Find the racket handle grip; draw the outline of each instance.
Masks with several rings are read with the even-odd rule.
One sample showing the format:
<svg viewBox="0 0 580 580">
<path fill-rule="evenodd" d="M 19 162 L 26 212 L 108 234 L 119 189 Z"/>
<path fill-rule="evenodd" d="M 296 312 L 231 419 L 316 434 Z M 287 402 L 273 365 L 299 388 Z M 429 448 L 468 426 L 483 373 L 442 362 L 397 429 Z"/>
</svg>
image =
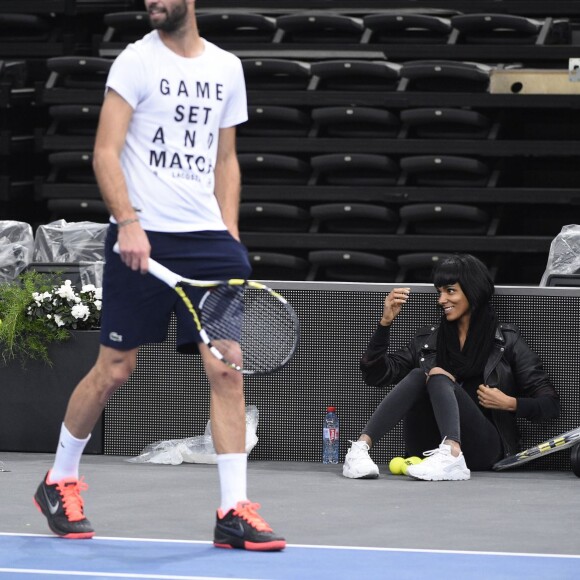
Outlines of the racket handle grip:
<svg viewBox="0 0 580 580">
<path fill-rule="evenodd" d="M 171 287 L 175 287 L 182 279 L 182 277 L 167 268 L 158 262 L 151 258 L 149 258 L 148 265 L 148 272 Z M 120 253 L 119 246 L 116 242 L 113 249 L 116 253 Z"/>
</svg>

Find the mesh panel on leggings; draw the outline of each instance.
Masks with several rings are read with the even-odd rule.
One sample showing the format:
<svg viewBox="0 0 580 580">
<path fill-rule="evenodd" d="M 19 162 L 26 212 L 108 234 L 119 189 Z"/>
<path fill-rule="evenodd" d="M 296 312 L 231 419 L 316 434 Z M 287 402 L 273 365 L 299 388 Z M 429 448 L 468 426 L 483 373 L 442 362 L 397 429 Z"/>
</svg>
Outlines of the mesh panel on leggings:
<svg viewBox="0 0 580 580">
<path fill-rule="evenodd" d="M 349 438 L 354 440 L 388 390 L 378 390 L 363 383 L 359 369 L 359 359 L 380 317 L 384 297 L 389 288 L 381 291 L 317 290 L 306 288 L 280 290 L 297 311 L 301 324 L 301 342 L 294 359 L 275 375 L 245 378 L 246 402 L 257 406 L 259 411 L 258 442 L 250 457 L 259 460 L 320 461 L 322 456 L 322 420 L 325 408 L 330 405 L 336 405 L 341 423 L 341 462 L 346 452 Z M 174 352 L 175 330 L 172 322 L 167 340 L 163 344 L 147 345 L 141 351 L 136 371 L 127 385 L 110 400 L 105 413 L 105 454 L 136 455 L 147 445 L 158 440 L 184 438 L 202 434 L 209 417 L 209 388 L 198 356 L 179 355 Z M 521 420 L 523 449 L 578 426 L 580 362 L 576 352 L 580 331 L 577 322 L 580 296 L 500 294 L 493 298 L 500 320 L 517 324 L 529 345 L 541 356 L 545 367 L 561 396 L 562 412 L 560 419 L 539 424 Z M 413 293 L 392 329 L 392 349 L 402 347 L 410 341 L 419 326 L 435 323 L 439 316 L 434 293 L 423 289 Z M 372 454 L 376 462 L 385 463 L 394 456 L 404 454 L 401 424 L 373 447 Z M 564 450 L 527 464 L 532 469 L 569 469 L 569 450 Z"/>
</svg>

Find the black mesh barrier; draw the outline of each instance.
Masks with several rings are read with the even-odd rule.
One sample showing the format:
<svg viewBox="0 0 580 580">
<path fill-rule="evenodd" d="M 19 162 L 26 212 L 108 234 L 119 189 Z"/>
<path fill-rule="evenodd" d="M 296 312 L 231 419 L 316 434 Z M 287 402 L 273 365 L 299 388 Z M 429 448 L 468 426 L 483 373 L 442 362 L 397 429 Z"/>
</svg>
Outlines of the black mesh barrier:
<svg viewBox="0 0 580 580">
<path fill-rule="evenodd" d="M 246 377 L 246 402 L 257 406 L 259 411 L 258 442 L 250 457 L 257 460 L 296 461 L 322 461 L 322 423 L 325 407 L 336 405 L 341 423 L 341 461 L 346 453 L 349 439 L 355 439 L 387 391 L 364 385 L 359 372 L 359 359 L 380 317 L 384 296 L 394 285 L 273 282 L 295 308 L 301 321 L 301 342 L 294 359 L 282 370 L 272 376 Z M 209 387 L 198 356 L 181 355 L 174 352 L 175 329 L 172 323 L 165 343 L 148 345 L 141 350 L 136 371 L 126 386 L 113 396 L 105 411 L 105 454 L 138 455 L 146 445 L 159 440 L 187 438 L 202 434 L 209 417 Z M 562 413 L 559 419 L 540 424 L 521 421 L 524 449 L 580 425 L 580 361 L 578 356 L 580 292 L 567 289 L 537 288 L 498 288 L 494 301 L 500 320 L 517 324 L 528 344 L 541 356 L 545 367 L 561 396 Z M 430 285 L 412 285 L 412 296 L 393 326 L 392 348 L 402 347 L 410 341 L 418 327 L 436 322 L 439 316 L 435 293 Z M 395 455 L 404 455 L 401 424 L 373 447 L 371 454 L 377 463 L 386 463 Z M 569 451 L 563 450 L 530 463 L 522 468 L 563 470 L 570 468 Z"/>
</svg>

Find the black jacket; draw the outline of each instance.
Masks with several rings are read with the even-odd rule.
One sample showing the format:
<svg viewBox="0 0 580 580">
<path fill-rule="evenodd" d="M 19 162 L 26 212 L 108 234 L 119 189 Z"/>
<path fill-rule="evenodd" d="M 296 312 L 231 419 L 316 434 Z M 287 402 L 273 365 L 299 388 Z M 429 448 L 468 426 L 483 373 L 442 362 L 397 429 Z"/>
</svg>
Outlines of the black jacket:
<svg viewBox="0 0 580 580">
<path fill-rule="evenodd" d="M 542 365 L 540 359 L 530 348 L 521 336 L 517 327 L 512 324 L 500 323 L 497 328 L 493 347 L 484 370 L 484 383 L 496 388 L 517 399 L 517 412 L 492 410 L 492 417 L 501 437 L 505 455 L 512 455 L 520 450 L 520 435 L 516 419 L 523 418 L 536 422 L 557 418 L 560 410 L 559 397 Z M 435 365 L 438 325 L 420 328 L 407 347 L 391 353 L 388 352 L 390 341 L 390 327 L 379 326 L 373 335 L 361 360 L 360 366 L 364 380 L 369 385 L 377 387 L 385 387 L 396 384 L 415 368 L 421 368 L 427 373 Z"/>
</svg>

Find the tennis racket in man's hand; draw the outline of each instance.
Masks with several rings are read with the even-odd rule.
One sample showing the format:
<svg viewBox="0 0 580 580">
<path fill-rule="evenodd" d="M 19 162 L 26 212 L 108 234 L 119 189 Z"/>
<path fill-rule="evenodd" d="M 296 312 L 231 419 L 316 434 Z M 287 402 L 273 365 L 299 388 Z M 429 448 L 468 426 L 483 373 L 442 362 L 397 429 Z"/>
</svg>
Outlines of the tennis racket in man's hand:
<svg viewBox="0 0 580 580">
<path fill-rule="evenodd" d="M 299 342 L 299 320 L 294 310 L 284 297 L 264 284 L 254 281 L 239 279 L 204 281 L 184 278 L 149 257 L 148 272 L 176 291 L 191 314 L 202 340 L 209 348 L 211 353 L 228 366 L 244 374 L 256 375 L 273 373 L 286 365 L 295 353 Z M 188 286 L 207 289 L 196 309 L 184 290 Z M 119 250 L 116 244 L 114 248 L 118 254 Z"/>
<path fill-rule="evenodd" d="M 543 442 L 526 450 L 506 458 L 494 464 L 493 469 L 497 471 L 503 470 L 521 465 L 535 459 L 572 446 L 580 443 L 580 427 L 579 427 Z"/>
</svg>

